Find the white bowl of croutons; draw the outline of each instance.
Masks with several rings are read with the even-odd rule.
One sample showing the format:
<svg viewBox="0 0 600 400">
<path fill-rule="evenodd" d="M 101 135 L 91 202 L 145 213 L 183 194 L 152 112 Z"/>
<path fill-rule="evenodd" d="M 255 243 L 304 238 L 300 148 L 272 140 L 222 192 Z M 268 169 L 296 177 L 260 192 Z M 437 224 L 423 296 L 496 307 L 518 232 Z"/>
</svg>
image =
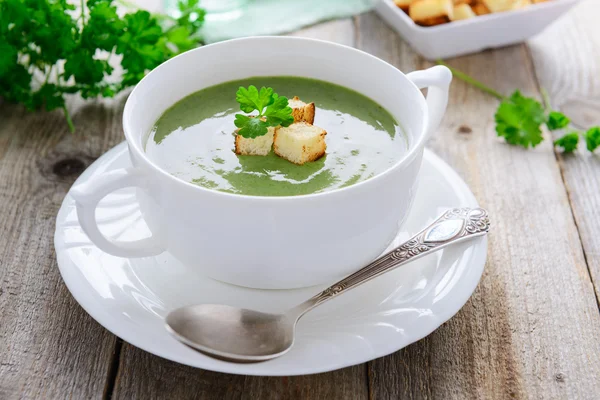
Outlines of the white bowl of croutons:
<svg viewBox="0 0 600 400">
<path fill-rule="evenodd" d="M 579 0 L 380 0 L 376 6 L 377 13 L 417 51 L 429 60 L 459 56 L 477 52 L 490 48 L 500 47 L 521 42 L 538 33 L 570 9 Z"/>
</svg>

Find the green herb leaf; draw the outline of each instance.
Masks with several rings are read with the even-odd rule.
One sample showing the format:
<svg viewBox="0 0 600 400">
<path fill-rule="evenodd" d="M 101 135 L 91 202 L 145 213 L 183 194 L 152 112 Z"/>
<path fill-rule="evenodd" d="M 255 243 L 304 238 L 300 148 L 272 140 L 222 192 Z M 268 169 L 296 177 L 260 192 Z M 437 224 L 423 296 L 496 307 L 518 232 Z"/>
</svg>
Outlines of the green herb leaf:
<svg viewBox="0 0 600 400">
<path fill-rule="evenodd" d="M 22 104 L 29 110 L 62 108 L 68 125 L 72 127 L 65 101 L 66 94 L 79 94 L 85 98 L 100 96 L 111 97 L 120 91 L 139 82 L 147 72 L 171 57 L 196 45 L 201 41 L 196 35 L 204 20 L 205 11 L 198 7 L 198 0 L 184 0 L 177 2 L 182 15 L 177 19 L 164 15 L 154 15 L 142 10 L 135 10 L 120 16 L 112 0 L 89 0 L 81 3 L 80 11 L 74 12 L 75 6 L 64 0 L 0 0 L 0 96 L 9 102 Z M 124 73 L 120 76 L 113 76 L 113 67 L 109 62 L 112 56 L 113 63 L 120 62 Z M 119 60 L 114 54 L 123 55 Z"/>
<path fill-rule="evenodd" d="M 117 44 L 118 38 L 122 35 L 125 24 L 123 20 L 118 16 L 116 7 L 111 5 L 110 1 L 100 0 L 93 2 L 88 1 L 88 6 L 90 10 L 88 19 L 82 33 L 82 42 L 85 47 L 92 48 L 96 48 L 108 51 L 112 51 L 113 47 Z"/>
<path fill-rule="evenodd" d="M 579 132 L 571 132 L 554 141 L 554 146 L 558 146 L 563 148 L 564 153 L 570 153 L 576 150 L 578 146 L 579 140 Z"/>
<path fill-rule="evenodd" d="M 509 98 L 502 101 L 495 115 L 497 136 L 504 137 L 507 143 L 521 146 L 528 148 L 529 146 L 534 147 L 543 141 L 543 138 L 540 126 L 546 120 L 543 107 L 537 100 L 524 96 L 517 90 Z"/>
<path fill-rule="evenodd" d="M 186 1 L 178 1 L 178 8 L 181 14 L 181 15 L 177 20 L 177 26 L 182 26 L 187 28 L 190 36 L 192 36 L 202 27 L 205 17 L 206 13 L 203 9 L 199 7 L 199 0 L 190 0 Z"/>
<path fill-rule="evenodd" d="M 104 64 L 99 60 L 93 58 L 93 54 L 87 49 L 80 49 L 69 56 L 64 66 L 64 79 L 68 80 L 72 75 L 77 83 L 92 85 L 101 81 L 104 77 Z"/>
<path fill-rule="evenodd" d="M 591 152 L 594 152 L 599 146 L 600 148 L 600 127 L 591 127 L 585 134 L 586 145 L 587 149 Z"/>
<path fill-rule="evenodd" d="M 564 128 L 570 123 L 570 119 L 560 112 L 555 111 L 551 111 L 548 116 L 548 119 L 546 123 L 548 129 L 552 131 Z"/>
<path fill-rule="evenodd" d="M 258 90 L 255 86 L 251 85 L 248 88 L 240 87 L 236 93 L 236 100 L 240 105 L 241 110 L 247 113 L 253 112 L 259 108 L 258 99 Z"/>
<path fill-rule="evenodd" d="M 0 42 L 0 77 L 7 74 L 17 63 L 17 51 L 15 48 L 4 42 Z"/>
<path fill-rule="evenodd" d="M 508 144 L 520 145 L 526 148 L 535 146 L 544 140 L 539 126 L 545 122 L 549 130 L 563 129 L 569 125 L 570 121 L 568 117 L 558 111 L 550 111 L 546 119 L 544 115 L 544 110 L 538 101 L 532 98 L 525 97 L 517 90 L 508 99 L 483 83 L 462 72 L 448 66 L 441 60 L 437 60 L 438 64 L 446 66 L 451 69 L 453 76 L 502 100 L 495 115 L 497 135 L 505 138 Z M 563 148 L 565 153 L 574 151 L 578 147 L 579 137 L 579 132 L 571 132 L 554 141 L 554 145 Z M 593 153 L 600 145 L 600 127 L 591 127 L 584 135 L 587 149 Z M 542 87 L 541 91 L 547 111 L 550 107 L 547 92 Z"/>
<path fill-rule="evenodd" d="M 241 114 L 236 114 L 234 124 L 239 128 L 243 128 L 246 124 L 250 123 L 249 122 L 252 118 L 248 116 Z"/>
<path fill-rule="evenodd" d="M 269 126 L 288 126 L 295 121 L 292 115 L 292 109 L 288 104 L 288 99 L 275 93 L 273 89 L 263 87 L 259 90 L 252 85 L 247 88 L 240 87 L 236 93 L 236 99 L 240 105 L 240 109 L 247 113 L 258 111 L 258 115 L 250 117 L 242 114 L 236 114 L 235 125 L 240 129 L 238 134 L 247 138 L 253 138 L 267 134 Z"/>
<path fill-rule="evenodd" d="M 240 109 L 245 112 L 249 113 L 256 110 L 257 110 L 261 116 L 264 108 L 274 102 L 273 93 L 273 89 L 262 87 L 259 91 L 255 86 L 251 85 L 247 89 L 241 86 L 236 93 L 236 99 L 240 105 Z"/>
<path fill-rule="evenodd" d="M 292 114 L 292 108 L 288 104 L 288 99 L 282 96 L 280 97 L 275 93 L 273 96 L 273 103 L 266 108 L 264 115 L 266 119 L 269 126 L 276 126 L 280 125 L 286 127 L 294 122 L 294 118 Z"/>
<path fill-rule="evenodd" d="M 259 118 L 249 117 L 242 114 L 236 114 L 234 123 L 239 129 L 238 134 L 244 137 L 249 138 L 254 138 L 265 135 L 268 131 L 268 125 L 266 121 L 264 121 Z"/>
</svg>

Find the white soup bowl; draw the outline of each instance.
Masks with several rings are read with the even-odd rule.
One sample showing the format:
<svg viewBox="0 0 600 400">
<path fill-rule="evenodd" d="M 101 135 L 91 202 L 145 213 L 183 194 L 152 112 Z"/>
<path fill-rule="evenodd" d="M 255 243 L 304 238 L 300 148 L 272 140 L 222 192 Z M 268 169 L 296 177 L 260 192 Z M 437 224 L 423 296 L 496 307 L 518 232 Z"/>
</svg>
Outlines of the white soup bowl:
<svg viewBox="0 0 600 400">
<path fill-rule="evenodd" d="M 106 173 L 94 180 L 77 186 L 70 192 L 76 201 L 78 217 L 84 230 L 95 245 L 107 253 L 123 257 L 154 256 L 166 250 L 187 266 L 197 268 L 212 278 L 229 283 L 253 288 L 280 289 L 304 287 L 333 281 L 358 269 L 378 256 L 389 244 L 407 217 L 414 195 L 426 139 L 438 126 L 446 107 L 451 74 L 449 70 L 440 66 L 406 75 L 386 62 L 353 48 L 317 40 L 287 37 L 254 37 L 228 41 L 202 47 L 182 54 L 164 63 L 148 74 L 130 94 L 124 109 L 123 126 L 133 167 Z M 344 188 L 316 194 L 285 197 L 259 197 L 225 193 L 194 185 L 171 175 L 154 164 L 144 152 L 145 143 L 154 124 L 163 112 L 179 100 L 194 92 L 220 83 L 254 76 L 294 76 L 318 79 L 347 87 L 371 98 L 385 108 L 403 127 L 409 143 L 408 151 L 389 169 L 365 181 Z M 95 219 L 95 209 L 100 200 L 112 191 L 131 186 L 138 187 L 137 196 L 143 216 L 153 235 L 130 242 L 115 241 L 101 234 Z M 418 89 L 428 87 L 427 99 Z"/>
</svg>

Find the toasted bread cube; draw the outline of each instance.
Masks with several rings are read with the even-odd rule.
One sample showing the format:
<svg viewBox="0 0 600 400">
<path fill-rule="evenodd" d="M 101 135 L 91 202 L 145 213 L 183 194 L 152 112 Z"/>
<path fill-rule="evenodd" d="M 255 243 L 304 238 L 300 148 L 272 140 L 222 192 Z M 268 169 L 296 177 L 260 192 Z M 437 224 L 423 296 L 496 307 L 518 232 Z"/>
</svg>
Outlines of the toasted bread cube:
<svg viewBox="0 0 600 400">
<path fill-rule="evenodd" d="M 531 1 L 529 0 L 519 0 L 512 6 L 511 10 L 521 9 L 531 5 Z"/>
<path fill-rule="evenodd" d="M 239 155 L 247 155 L 264 156 L 268 155 L 271 150 L 274 139 L 275 127 L 268 127 L 268 131 L 265 135 L 254 138 L 246 138 L 236 133 L 235 142 L 235 153 Z"/>
<path fill-rule="evenodd" d="M 445 17 L 437 17 L 429 18 L 419 21 L 418 24 L 424 26 L 432 26 L 444 24 L 450 22 L 450 18 L 443 16 Z"/>
<path fill-rule="evenodd" d="M 324 155 L 326 149 L 325 136 L 327 132 L 321 128 L 304 122 L 294 123 L 287 127 L 279 127 L 275 130 L 274 145 L 274 153 L 289 161 L 299 165 L 316 160 Z"/>
<path fill-rule="evenodd" d="M 303 121 L 309 124 L 313 124 L 315 115 L 315 106 L 314 102 L 308 103 L 308 104 L 299 99 L 296 95 L 290 101 L 289 99 L 288 104 L 292 109 L 292 114 L 294 118 L 294 122 L 301 122 Z"/>
<path fill-rule="evenodd" d="M 466 4 L 471 5 L 476 2 L 474 1 L 476 0 L 453 0 L 454 7 L 455 6 L 459 6 L 457 5 Z"/>
<path fill-rule="evenodd" d="M 476 15 L 480 16 L 481 15 L 490 14 L 490 11 L 487 6 L 483 3 L 477 3 L 472 6 L 472 10 L 474 11 Z"/>
<path fill-rule="evenodd" d="M 409 11 L 409 15 L 417 24 L 429 26 L 438 24 L 448 22 L 452 19 L 453 5 L 452 0 L 419 0 L 410 4 Z"/>
<path fill-rule="evenodd" d="M 408 11 L 408 9 L 411 3 L 415 2 L 417 0 L 394 0 L 395 5 L 405 11 Z"/>
<path fill-rule="evenodd" d="M 492 13 L 507 11 L 517 8 L 522 8 L 521 4 L 521 0 L 482 0 L 483 2 Z"/>
<path fill-rule="evenodd" d="M 453 21 L 462 20 L 471 18 L 476 17 L 476 15 L 469 4 L 461 4 L 456 6 L 455 6 L 453 10 Z"/>
</svg>

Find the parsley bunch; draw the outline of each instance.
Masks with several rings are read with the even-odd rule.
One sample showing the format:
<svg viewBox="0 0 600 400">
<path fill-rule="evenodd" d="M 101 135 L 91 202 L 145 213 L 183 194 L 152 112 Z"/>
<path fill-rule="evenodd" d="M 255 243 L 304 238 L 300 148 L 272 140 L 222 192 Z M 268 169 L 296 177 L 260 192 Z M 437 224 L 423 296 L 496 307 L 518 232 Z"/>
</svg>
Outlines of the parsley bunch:
<svg viewBox="0 0 600 400">
<path fill-rule="evenodd" d="M 153 15 L 143 9 L 120 14 L 112 0 L 81 0 L 78 10 L 66 0 L 0 0 L 0 96 L 9 102 L 22 104 L 29 110 L 43 109 L 48 110 L 63 109 L 70 130 L 74 130 L 65 102 L 65 95 L 78 93 L 84 98 L 101 97 L 112 97 L 118 92 L 139 82 L 147 72 L 171 57 L 196 46 L 200 42 L 194 36 L 202 25 L 205 13 L 198 5 L 198 0 L 179 1 L 178 6 L 181 17 L 173 18 L 163 15 Z M 122 73 L 114 74 L 110 59 L 120 61 Z"/>
<path fill-rule="evenodd" d="M 504 138 L 508 144 L 521 146 L 525 148 L 534 147 L 541 143 L 544 139 L 541 128 L 544 123 L 550 131 L 568 128 L 571 120 L 560 112 L 551 110 L 546 93 L 542 89 L 542 94 L 544 98 L 544 107 L 540 102 L 533 98 L 523 96 L 519 90 L 514 91 L 510 97 L 506 97 L 466 74 L 451 67 L 438 60 L 439 64 L 447 66 L 452 72 L 454 76 L 498 98 L 501 102 L 495 114 L 496 130 L 498 136 Z M 571 130 L 558 139 L 554 141 L 554 145 L 562 148 L 566 154 L 577 150 L 581 135 L 585 140 L 587 149 L 592 152 L 600 146 L 600 127 L 593 127 L 585 132 L 579 132 L 575 130 Z"/>
<path fill-rule="evenodd" d="M 240 105 L 240 109 L 247 113 L 258 111 L 258 115 L 254 116 L 249 116 L 242 114 L 236 114 L 234 123 L 239 129 L 238 134 L 247 138 L 254 138 L 265 135 L 268 131 L 268 127 L 278 126 L 280 125 L 286 127 L 294 122 L 294 118 L 292 114 L 292 109 L 288 104 L 288 98 L 280 96 L 271 88 L 262 87 L 259 91 L 255 86 L 251 85 L 248 88 L 240 87 L 236 93 L 236 99 Z"/>
</svg>

